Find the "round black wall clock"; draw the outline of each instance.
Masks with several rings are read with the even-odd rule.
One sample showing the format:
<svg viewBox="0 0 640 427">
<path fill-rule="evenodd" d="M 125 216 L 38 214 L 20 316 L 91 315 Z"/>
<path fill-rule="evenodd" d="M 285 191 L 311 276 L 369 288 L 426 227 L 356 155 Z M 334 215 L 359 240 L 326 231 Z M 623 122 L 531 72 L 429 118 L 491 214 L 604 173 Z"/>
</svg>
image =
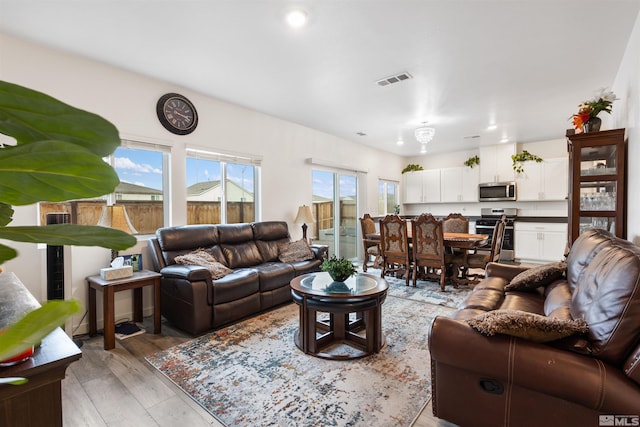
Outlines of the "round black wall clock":
<svg viewBox="0 0 640 427">
<path fill-rule="evenodd" d="M 156 108 L 158 118 L 161 124 L 169 131 L 175 134 L 182 135 L 189 134 L 194 131 L 198 123 L 198 117 L 197 112 L 193 104 L 185 96 L 175 93 L 167 93 L 158 100 Z"/>
</svg>

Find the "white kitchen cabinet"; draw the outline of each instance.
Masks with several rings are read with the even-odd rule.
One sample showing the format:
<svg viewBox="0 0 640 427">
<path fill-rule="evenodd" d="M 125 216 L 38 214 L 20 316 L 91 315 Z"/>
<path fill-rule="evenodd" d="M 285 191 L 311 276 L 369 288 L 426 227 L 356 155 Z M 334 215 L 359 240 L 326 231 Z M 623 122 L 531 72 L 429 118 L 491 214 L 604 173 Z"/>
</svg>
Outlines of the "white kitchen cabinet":
<svg viewBox="0 0 640 427">
<path fill-rule="evenodd" d="M 547 262 L 560 261 L 564 256 L 567 240 L 568 225 L 564 223 L 541 223 L 516 221 L 514 226 L 515 242 L 514 246 L 516 259 L 525 262 L 537 262 L 542 263 Z"/>
<path fill-rule="evenodd" d="M 513 163 L 511 156 L 516 154 L 516 144 L 500 144 L 496 145 L 484 146 L 479 147 L 480 167 L 480 183 L 495 182 L 509 182 L 514 181 L 514 173 L 512 165 Z"/>
<path fill-rule="evenodd" d="M 478 202 L 478 196 L 479 172 L 479 167 L 471 168 L 465 167 L 446 168 L 441 170 L 441 202 Z"/>
<path fill-rule="evenodd" d="M 568 193 L 568 158 L 559 158 L 547 159 L 540 163 L 529 161 L 523 164 L 524 171 L 518 174 L 516 178 L 517 188 L 517 201 L 541 201 L 566 200 Z"/>
<path fill-rule="evenodd" d="M 422 203 L 422 179 L 423 181 L 422 172 L 424 171 L 416 171 L 414 172 L 408 172 L 403 174 L 404 182 L 404 203 Z"/>
<path fill-rule="evenodd" d="M 441 182 L 440 175 L 440 169 L 433 169 L 413 172 L 408 172 L 404 174 L 404 180 L 405 196 L 404 203 L 437 203 L 441 201 L 440 194 L 440 186 Z"/>
</svg>

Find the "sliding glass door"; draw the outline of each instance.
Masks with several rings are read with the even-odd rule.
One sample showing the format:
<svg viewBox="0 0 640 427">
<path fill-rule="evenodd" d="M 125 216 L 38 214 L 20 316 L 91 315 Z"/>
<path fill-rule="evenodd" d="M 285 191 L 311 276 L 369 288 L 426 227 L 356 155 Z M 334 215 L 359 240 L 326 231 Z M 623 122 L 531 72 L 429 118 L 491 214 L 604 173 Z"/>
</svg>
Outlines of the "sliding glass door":
<svg viewBox="0 0 640 427">
<path fill-rule="evenodd" d="M 349 259 L 356 259 L 357 255 L 356 243 L 357 239 L 357 175 L 342 174 L 328 171 L 313 170 L 313 211 L 315 220 L 314 227 L 314 239 L 317 243 L 328 245 L 330 253 Z"/>
</svg>

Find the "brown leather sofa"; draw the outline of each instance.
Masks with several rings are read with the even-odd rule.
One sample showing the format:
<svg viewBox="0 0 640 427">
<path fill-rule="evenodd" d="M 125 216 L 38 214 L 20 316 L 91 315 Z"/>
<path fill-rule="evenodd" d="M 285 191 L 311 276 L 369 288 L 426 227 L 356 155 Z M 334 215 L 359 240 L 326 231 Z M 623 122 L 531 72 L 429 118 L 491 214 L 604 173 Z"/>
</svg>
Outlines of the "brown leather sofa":
<svg viewBox="0 0 640 427">
<path fill-rule="evenodd" d="M 278 258 L 278 245 L 290 241 L 287 224 L 281 220 L 251 223 L 210 225 L 188 225 L 157 229 L 156 237 L 148 240 L 155 270 L 161 273 L 161 311 L 163 316 L 177 327 L 194 335 L 246 317 L 291 300 L 289 283 L 295 276 L 317 271 L 327 252 L 327 246 L 315 245 L 311 247 L 315 257 L 309 260 L 289 263 L 280 262 Z M 194 265 L 181 265 L 174 262 L 177 256 L 186 254 L 200 248 L 211 251 L 217 260 L 234 271 L 217 280 L 212 280 L 211 275 L 205 267 Z"/>
<path fill-rule="evenodd" d="M 435 416 L 464 427 L 486 427 L 594 426 L 615 424 L 601 424 L 600 415 L 640 415 L 640 248 L 603 230 L 588 230 L 575 241 L 566 259 L 567 266 L 566 277 L 547 286 L 528 291 L 504 291 L 504 286 L 524 268 L 490 263 L 485 278 L 475 288 L 452 318 L 437 316 L 431 326 L 429 342 L 432 372 L 433 412 Z M 588 333 L 543 344 L 505 334 L 485 336 L 473 329 L 466 321 L 489 310 L 520 310 L 547 316 L 554 310 L 569 310 L 572 319 L 584 319 L 589 327 Z M 638 425 L 636 417 L 614 425 Z"/>
</svg>

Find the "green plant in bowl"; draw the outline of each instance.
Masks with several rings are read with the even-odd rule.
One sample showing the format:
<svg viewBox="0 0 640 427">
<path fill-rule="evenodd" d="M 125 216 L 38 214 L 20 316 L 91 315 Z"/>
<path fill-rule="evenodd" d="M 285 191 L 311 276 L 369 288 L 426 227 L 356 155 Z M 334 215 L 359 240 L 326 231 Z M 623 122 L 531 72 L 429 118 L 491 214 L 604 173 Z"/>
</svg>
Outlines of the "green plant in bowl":
<svg viewBox="0 0 640 427">
<path fill-rule="evenodd" d="M 343 258 L 338 258 L 334 255 L 329 258 L 324 260 L 320 267 L 321 270 L 327 272 L 335 282 L 343 282 L 356 273 L 357 271 L 353 264 L 350 260 Z"/>
</svg>

